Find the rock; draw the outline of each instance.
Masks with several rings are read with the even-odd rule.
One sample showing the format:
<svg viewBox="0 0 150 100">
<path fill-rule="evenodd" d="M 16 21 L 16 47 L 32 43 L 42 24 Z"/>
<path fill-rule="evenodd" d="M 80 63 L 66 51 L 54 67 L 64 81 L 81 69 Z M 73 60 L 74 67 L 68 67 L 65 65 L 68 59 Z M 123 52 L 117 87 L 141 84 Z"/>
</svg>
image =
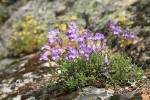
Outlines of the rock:
<svg viewBox="0 0 150 100">
<path fill-rule="evenodd" d="M 130 87 L 125 87 L 126 90 L 130 89 L 128 88 Z"/>
<path fill-rule="evenodd" d="M 148 78 L 144 75 L 144 76 L 141 77 L 144 79 Z"/>
<path fill-rule="evenodd" d="M 87 100 L 88 99 L 89 100 L 90 97 L 90 100 L 100 100 L 98 99 L 104 100 L 108 100 L 110 96 L 112 96 L 114 93 L 114 91 L 109 89 L 107 90 L 103 88 L 98 88 L 91 86 L 90 86 L 83 88 L 82 91 L 79 92 L 79 96 L 76 98 L 74 99 L 77 100 Z"/>
<path fill-rule="evenodd" d="M 47 63 L 42 64 L 42 66 L 46 67 L 50 67 L 50 66 L 49 62 L 45 62 Z"/>
<path fill-rule="evenodd" d="M 7 66 L 16 61 L 14 60 L 16 59 L 5 58 L 7 59 L 4 59 L 0 60 L 0 71 L 5 69 L 6 67 Z"/>
<path fill-rule="evenodd" d="M 12 98 L 12 100 L 21 100 L 21 95 L 17 95 L 16 97 Z"/>
<path fill-rule="evenodd" d="M 25 60 L 20 64 L 19 69 L 23 68 L 28 62 L 28 60 Z"/>
<path fill-rule="evenodd" d="M 3 87 L 2 90 L 4 93 L 8 93 L 13 91 L 11 89 L 8 85 L 10 84 L 3 84 L 2 87 Z"/>
</svg>

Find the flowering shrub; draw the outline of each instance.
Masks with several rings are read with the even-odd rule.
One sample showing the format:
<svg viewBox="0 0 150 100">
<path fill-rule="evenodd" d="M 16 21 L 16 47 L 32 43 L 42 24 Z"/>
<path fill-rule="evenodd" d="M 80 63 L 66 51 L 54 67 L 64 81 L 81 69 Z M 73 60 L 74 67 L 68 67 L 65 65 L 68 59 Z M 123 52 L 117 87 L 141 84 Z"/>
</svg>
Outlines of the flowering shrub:
<svg viewBox="0 0 150 100">
<path fill-rule="evenodd" d="M 133 24 L 133 22 L 128 20 L 126 20 L 128 19 L 124 17 L 122 18 L 121 18 L 117 21 L 111 22 L 113 21 L 109 21 L 108 24 L 108 26 L 106 32 L 110 31 L 108 32 L 112 33 L 108 35 L 107 40 L 107 45 L 110 45 L 116 53 L 117 51 L 123 53 L 125 53 L 125 50 L 127 50 L 127 47 L 133 43 L 135 37 L 134 34 L 135 34 L 134 32 L 130 32 L 130 30 L 129 29 L 131 24 Z"/>
<path fill-rule="evenodd" d="M 137 80 L 141 78 L 142 70 L 136 66 L 131 64 L 131 60 L 132 59 L 121 56 L 110 57 L 108 50 L 109 51 L 107 44 L 106 45 L 107 41 L 102 33 L 97 33 L 93 34 L 90 30 L 86 29 L 85 29 L 81 32 L 79 28 L 74 21 L 70 21 L 70 24 L 67 25 L 67 31 L 58 29 L 53 30 L 49 30 L 48 45 L 43 45 L 42 50 L 46 50 L 45 51 L 44 53 L 40 55 L 40 60 L 43 60 L 48 61 L 53 60 L 57 62 L 59 66 L 58 71 L 56 71 L 57 78 L 56 83 L 58 83 L 57 85 L 59 85 L 59 83 L 63 84 L 65 84 L 60 86 L 66 86 L 72 88 L 77 87 L 81 87 L 93 82 L 102 76 L 107 78 L 107 82 L 115 84 L 119 84 L 124 82 Z M 117 22 L 109 21 L 109 26 L 112 36 L 111 34 L 112 37 L 117 35 L 127 39 L 132 39 L 135 37 L 133 32 L 128 33 L 128 32 L 124 30 L 119 26 L 118 26 Z M 74 43 L 74 45 L 70 45 L 69 42 Z M 68 41 L 69 43 L 68 44 L 64 41 Z"/>
<path fill-rule="evenodd" d="M 26 16 L 26 18 L 22 21 L 16 24 L 15 28 L 17 32 L 17 36 L 12 36 L 11 38 L 12 42 L 11 46 L 7 46 L 12 50 L 13 50 L 13 53 L 15 56 L 20 54 L 23 53 L 30 53 L 40 48 L 41 48 L 42 44 L 46 42 L 44 38 L 45 38 L 47 34 L 45 34 L 46 32 L 46 26 L 47 28 L 46 24 L 44 25 L 39 25 L 36 19 L 35 19 L 31 16 Z"/>
</svg>

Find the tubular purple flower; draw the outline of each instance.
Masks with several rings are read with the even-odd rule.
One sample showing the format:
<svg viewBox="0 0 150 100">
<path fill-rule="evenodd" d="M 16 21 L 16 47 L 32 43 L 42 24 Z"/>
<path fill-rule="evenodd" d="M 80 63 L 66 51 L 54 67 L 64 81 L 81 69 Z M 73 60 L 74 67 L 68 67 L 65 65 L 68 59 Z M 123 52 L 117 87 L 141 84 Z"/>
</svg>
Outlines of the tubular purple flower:
<svg viewBox="0 0 150 100">
<path fill-rule="evenodd" d="M 75 55 L 67 54 L 66 53 L 66 58 L 64 59 L 69 60 L 73 60 L 77 57 Z"/>
<path fill-rule="evenodd" d="M 57 47 L 53 47 L 55 48 L 52 50 L 52 59 L 56 61 L 58 61 L 60 59 L 60 55 L 61 55 L 66 51 Z"/>
<path fill-rule="evenodd" d="M 129 33 L 128 35 L 127 31 L 123 31 L 123 36 L 127 38 L 129 37 Z"/>
<path fill-rule="evenodd" d="M 54 61 L 58 61 L 60 58 L 60 56 L 56 53 L 52 53 L 52 58 Z"/>
<path fill-rule="evenodd" d="M 104 35 L 101 33 L 96 33 L 94 37 L 94 40 L 100 40 L 104 39 Z"/>
<path fill-rule="evenodd" d="M 67 32 L 66 35 L 70 41 L 77 41 L 77 30 L 69 27 Z"/>
<path fill-rule="evenodd" d="M 121 31 L 121 27 L 117 26 L 119 27 L 117 27 L 113 29 L 113 33 L 114 35 L 118 35 Z"/>
<path fill-rule="evenodd" d="M 105 63 L 103 64 L 108 66 L 109 65 L 108 58 L 107 54 L 105 54 L 104 62 Z"/>
<path fill-rule="evenodd" d="M 55 42 L 55 38 L 53 36 L 49 36 L 48 38 L 48 42 L 51 46 L 52 44 L 53 43 Z"/>
<path fill-rule="evenodd" d="M 132 31 L 129 35 L 129 38 L 134 38 L 135 37 L 135 33 L 133 32 Z"/>
<path fill-rule="evenodd" d="M 50 46 L 44 45 L 43 45 L 41 49 L 43 50 L 46 49 L 46 50 L 50 50 Z"/>
<path fill-rule="evenodd" d="M 66 51 L 62 49 L 58 49 L 58 54 L 61 55 Z"/>
<path fill-rule="evenodd" d="M 116 27 L 117 22 L 115 21 L 110 21 L 109 19 L 108 23 L 111 29 L 114 30 Z"/>
<path fill-rule="evenodd" d="M 40 59 L 38 60 L 42 60 L 47 61 L 49 60 L 48 57 L 42 54 L 40 54 Z"/>
<path fill-rule="evenodd" d="M 78 45 L 79 48 L 85 48 L 86 46 L 86 44 L 81 42 L 79 42 Z"/>
<path fill-rule="evenodd" d="M 55 29 L 55 31 L 50 30 L 49 29 L 48 34 L 55 36 L 60 33 L 59 29 Z"/>
<path fill-rule="evenodd" d="M 82 34 L 78 36 L 78 42 L 81 43 L 79 42 L 84 42 L 84 35 Z"/>
<path fill-rule="evenodd" d="M 121 27 L 119 26 L 117 26 L 117 22 L 115 21 L 110 21 L 110 19 L 108 23 L 109 23 L 110 30 L 111 29 L 113 34 L 116 35 L 118 35 L 121 31 Z"/>
<path fill-rule="evenodd" d="M 87 53 L 85 54 L 90 54 L 92 50 L 91 46 L 92 45 L 88 44 L 85 51 Z"/>
<path fill-rule="evenodd" d="M 66 53 L 66 59 L 69 60 L 74 60 L 74 59 L 79 57 L 79 53 L 78 52 L 75 48 L 75 47 L 66 46 L 68 47 L 66 48 L 70 51 L 67 55 Z"/>
<path fill-rule="evenodd" d="M 89 60 L 89 54 L 85 53 L 87 54 L 84 54 L 84 59 L 85 61 Z"/>
<path fill-rule="evenodd" d="M 89 32 L 86 36 L 87 41 L 88 40 L 92 40 L 93 39 L 92 34 L 89 34 Z"/>
<path fill-rule="evenodd" d="M 70 26 L 75 29 L 77 29 L 77 26 L 75 22 L 74 21 L 70 21 Z"/>
<path fill-rule="evenodd" d="M 83 33 L 84 41 L 91 40 L 93 39 L 92 34 L 90 34 L 89 35 L 88 30 L 84 30 Z"/>
<path fill-rule="evenodd" d="M 80 48 L 79 51 L 80 54 L 84 54 L 85 51 L 84 48 Z"/>
<path fill-rule="evenodd" d="M 66 51 L 57 47 L 54 47 L 53 51 L 52 49 L 52 54 L 56 54 L 55 53 L 59 55 L 61 55 Z"/>
<path fill-rule="evenodd" d="M 96 54 L 97 52 L 96 53 L 96 48 L 95 44 L 94 44 L 91 49 L 92 52 Z"/>
<path fill-rule="evenodd" d="M 49 60 L 47 56 L 48 56 L 50 52 L 48 51 L 47 50 L 44 54 L 40 54 L 40 59 L 38 60 L 43 60 L 48 61 Z"/>
</svg>

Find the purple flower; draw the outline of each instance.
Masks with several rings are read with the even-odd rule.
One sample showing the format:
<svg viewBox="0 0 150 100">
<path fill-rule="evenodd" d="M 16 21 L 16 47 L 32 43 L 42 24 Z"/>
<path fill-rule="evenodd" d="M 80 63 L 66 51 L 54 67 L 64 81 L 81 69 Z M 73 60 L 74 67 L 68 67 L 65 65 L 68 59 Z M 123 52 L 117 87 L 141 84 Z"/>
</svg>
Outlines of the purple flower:
<svg viewBox="0 0 150 100">
<path fill-rule="evenodd" d="M 70 21 L 70 26 L 68 28 L 68 32 L 67 30 L 66 35 L 70 41 L 77 41 L 78 34 L 76 33 L 78 33 L 78 29 L 76 23 L 74 21 Z"/>
<path fill-rule="evenodd" d="M 84 35 L 82 33 L 81 35 L 79 35 L 78 40 L 79 44 L 81 42 L 84 42 Z"/>
<path fill-rule="evenodd" d="M 53 51 L 52 49 L 52 54 L 57 53 L 55 54 L 61 55 L 66 51 L 57 47 L 54 47 Z"/>
<path fill-rule="evenodd" d="M 91 49 L 93 53 L 98 53 L 96 52 L 96 48 L 95 44 L 94 44 Z"/>
<path fill-rule="evenodd" d="M 61 55 L 66 51 L 57 47 L 53 47 L 55 48 L 52 50 L 52 59 L 56 61 L 58 61 L 60 59 L 60 55 Z"/>
<path fill-rule="evenodd" d="M 80 54 L 84 54 L 85 50 L 84 48 L 80 48 L 79 51 Z"/>
<path fill-rule="evenodd" d="M 75 55 L 78 59 L 79 54 L 78 56 L 78 51 L 73 47 L 72 49 L 71 47 L 70 54 L 73 55 Z"/>
<path fill-rule="evenodd" d="M 62 47 L 63 43 L 63 41 L 61 37 L 60 39 L 56 39 L 57 43 Z"/>
<path fill-rule="evenodd" d="M 117 22 L 115 20 L 114 22 L 109 20 L 108 24 L 109 22 L 109 26 L 112 31 L 114 35 L 118 35 L 121 31 L 121 27 L 119 26 L 117 26 Z"/>
<path fill-rule="evenodd" d="M 78 45 L 79 48 L 85 48 L 86 46 L 86 44 L 81 42 L 79 42 Z"/>
<path fill-rule="evenodd" d="M 104 65 L 109 65 L 108 58 L 107 54 L 105 54 L 104 63 Z"/>
<path fill-rule="evenodd" d="M 62 49 L 58 49 L 58 54 L 61 55 L 66 51 Z"/>
<path fill-rule="evenodd" d="M 117 27 L 113 29 L 113 33 L 114 35 L 118 35 L 121 31 L 121 27 L 117 26 L 119 27 Z"/>
<path fill-rule="evenodd" d="M 129 37 L 129 33 L 128 35 L 127 31 L 123 31 L 123 36 L 127 38 Z"/>
<path fill-rule="evenodd" d="M 59 29 L 57 29 L 54 31 L 50 30 L 47 32 L 51 35 L 48 37 L 48 42 L 51 46 L 53 42 L 54 43 L 56 40 L 56 35 L 60 33 Z"/>
<path fill-rule="evenodd" d="M 111 29 L 114 30 L 116 27 L 117 22 L 115 20 L 114 22 L 109 20 L 108 22 Z"/>
<path fill-rule="evenodd" d="M 52 53 L 52 58 L 54 61 L 58 61 L 60 58 L 60 56 L 56 53 Z"/>
<path fill-rule="evenodd" d="M 71 47 L 67 45 L 67 49 L 70 51 L 67 55 L 66 53 L 66 59 L 69 60 L 74 60 L 74 59 L 79 57 L 79 53 L 78 52 L 75 48 L 76 47 Z"/>
<path fill-rule="evenodd" d="M 132 31 L 129 35 L 129 38 L 134 38 L 135 37 L 135 33 L 133 32 Z"/>
<path fill-rule="evenodd" d="M 92 50 L 91 45 L 89 43 L 86 48 L 86 52 L 85 50 L 86 54 L 90 54 Z"/>
<path fill-rule="evenodd" d="M 69 60 L 73 60 L 77 57 L 75 55 L 71 54 L 66 54 L 66 58 L 64 59 Z"/>
<path fill-rule="evenodd" d="M 84 54 L 84 59 L 85 61 L 89 60 L 89 54 L 85 53 L 87 54 Z"/>
<path fill-rule="evenodd" d="M 104 35 L 100 33 L 96 33 L 94 37 L 94 40 L 100 40 L 104 39 Z"/>
<path fill-rule="evenodd" d="M 77 29 L 77 26 L 75 22 L 74 21 L 70 21 L 70 26 L 75 29 Z"/>
<path fill-rule="evenodd" d="M 55 29 L 55 31 L 50 30 L 49 29 L 48 34 L 55 36 L 60 33 L 59 29 Z"/>
<path fill-rule="evenodd" d="M 51 36 L 48 37 L 48 42 L 51 46 L 53 42 L 54 43 L 56 39 L 55 38 L 55 37 L 51 35 Z"/>
<path fill-rule="evenodd" d="M 43 60 L 48 61 L 49 60 L 47 56 L 48 56 L 50 52 L 48 51 L 47 50 L 44 54 L 40 54 L 40 59 L 38 60 Z"/>
<path fill-rule="evenodd" d="M 44 45 L 43 46 L 41 49 L 44 50 L 42 49 L 50 50 L 50 46 Z"/>
<path fill-rule="evenodd" d="M 69 27 L 67 32 L 66 35 L 70 41 L 76 41 L 77 39 L 77 30 Z"/>
<path fill-rule="evenodd" d="M 88 33 L 88 30 L 84 30 L 83 34 L 84 38 L 84 41 L 91 40 L 92 40 L 92 34 Z"/>
</svg>

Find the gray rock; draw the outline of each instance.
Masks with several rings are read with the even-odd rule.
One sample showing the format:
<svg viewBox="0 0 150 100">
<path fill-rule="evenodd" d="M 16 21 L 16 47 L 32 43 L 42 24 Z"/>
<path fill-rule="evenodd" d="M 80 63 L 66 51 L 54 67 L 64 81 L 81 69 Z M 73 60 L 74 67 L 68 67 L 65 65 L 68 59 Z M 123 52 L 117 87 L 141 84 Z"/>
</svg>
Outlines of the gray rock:
<svg viewBox="0 0 150 100">
<path fill-rule="evenodd" d="M 90 86 L 83 88 L 82 91 L 79 92 L 79 96 L 73 100 L 100 100 L 98 99 L 104 100 L 108 100 L 110 96 L 112 96 L 114 93 L 114 91 L 109 89 L 110 90 L 107 90 L 103 88 L 98 88 L 91 86 Z"/>
</svg>

